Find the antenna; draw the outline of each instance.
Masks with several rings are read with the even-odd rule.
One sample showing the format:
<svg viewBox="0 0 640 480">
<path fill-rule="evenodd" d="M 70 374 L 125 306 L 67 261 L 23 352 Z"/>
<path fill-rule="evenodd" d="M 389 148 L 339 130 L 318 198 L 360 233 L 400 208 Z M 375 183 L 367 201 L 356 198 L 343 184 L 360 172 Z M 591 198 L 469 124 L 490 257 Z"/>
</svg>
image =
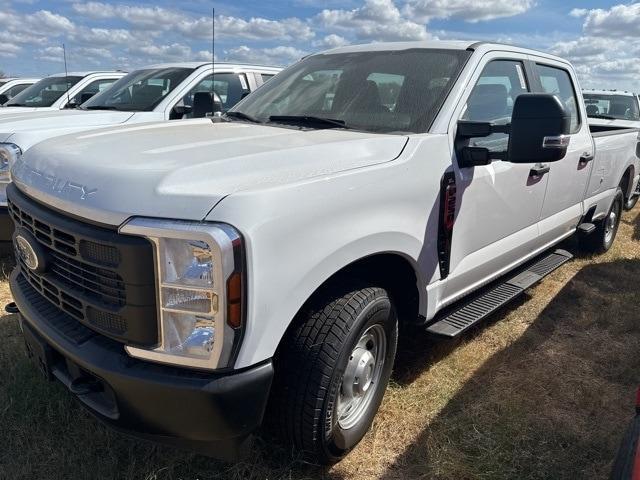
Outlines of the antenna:
<svg viewBox="0 0 640 480">
<path fill-rule="evenodd" d="M 216 70 L 215 63 L 216 65 L 216 9 L 214 6 L 211 10 L 211 100 L 213 101 L 215 98 L 216 91 L 213 85 L 215 80 Z"/>
<path fill-rule="evenodd" d="M 215 87 L 215 55 L 215 6 L 212 9 L 212 50 L 211 54 L 212 62 L 211 88 L 212 113 L 212 116 L 216 116 L 216 112 L 214 112 L 215 108 L 214 109 L 216 96 Z"/>
<path fill-rule="evenodd" d="M 71 102 L 70 103 L 69 91 L 70 87 L 69 82 L 67 65 L 66 52 L 66 48 L 64 42 L 62 45 L 63 51 L 63 55 L 65 71 L 66 94 L 67 98 L 67 108 Z"/>
</svg>

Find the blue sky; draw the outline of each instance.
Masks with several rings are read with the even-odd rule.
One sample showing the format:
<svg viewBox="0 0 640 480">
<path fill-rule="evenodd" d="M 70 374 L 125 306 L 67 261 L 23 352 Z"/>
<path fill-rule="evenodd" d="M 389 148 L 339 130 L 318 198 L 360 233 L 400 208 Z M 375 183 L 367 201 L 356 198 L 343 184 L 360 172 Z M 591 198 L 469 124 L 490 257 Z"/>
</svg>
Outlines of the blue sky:
<svg viewBox="0 0 640 480">
<path fill-rule="evenodd" d="M 119 68 L 128 70 L 163 61 L 202 60 L 211 58 L 211 10 L 216 7 L 216 59 L 223 60 L 285 65 L 295 61 L 307 53 L 345 44 L 379 41 L 434 39 L 465 39 L 494 40 L 537 48 L 562 55 L 574 61 L 585 87 L 640 89 L 640 3 L 607 1 L 497 0 L 257 0 L 215 1 L 185 0 L 180 2 L 133 0 L 118 1 L 34 0 L 0 0 L 0 70 L 10 75 L 45 75 L 63 70 L 61 44 L 66 44 L 70 70 Z"/>
</svg>

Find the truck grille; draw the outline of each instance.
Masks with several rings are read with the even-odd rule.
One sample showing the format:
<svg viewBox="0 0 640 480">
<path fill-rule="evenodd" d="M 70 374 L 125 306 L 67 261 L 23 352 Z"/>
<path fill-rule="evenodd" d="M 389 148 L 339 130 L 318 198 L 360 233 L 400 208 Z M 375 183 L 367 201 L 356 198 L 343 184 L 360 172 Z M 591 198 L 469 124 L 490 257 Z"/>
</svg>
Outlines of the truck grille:
<svg viewBox="0 0 640 480">
<path fill-rule="evenodd" d="M 44 267 L 32 271 L 16 252 L 16 260 L 21 273 L 33 288 L 56 307 L 91 329 L 97 332 L 123 342 L 144 345 L 152 345 L 158 342 L 156 298 L 152 244 L 143 238 L 121 235 L 117 231 L 96 226 L 64 216 L 36 202 L 19 191 L 13 184 L 7 188 L 9 212 L 15 224 L 17 232 L 27 232 L 37 243 L 44 257 Z"/>
</svg>

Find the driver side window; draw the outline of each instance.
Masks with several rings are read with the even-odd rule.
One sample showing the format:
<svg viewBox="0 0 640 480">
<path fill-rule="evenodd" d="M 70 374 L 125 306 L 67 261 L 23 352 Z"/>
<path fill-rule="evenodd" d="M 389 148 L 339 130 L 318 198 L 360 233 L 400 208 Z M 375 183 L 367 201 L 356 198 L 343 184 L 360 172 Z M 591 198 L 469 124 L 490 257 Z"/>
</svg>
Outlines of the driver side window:
<svg viewBox="0 0 640 480">
<path fill-rule="evenodd" d="M 467 101 L 461 120 L 481 122 L 489 122 L 502 125 L 510 123 L 515 99 L 521 94 L 529 92 L 528 85 L 523 64 L 519 61 L 495 60 L 486 65 Z M 508 146 L 508 134 L 495 133 L 487 137 L 472 139 L 471 146 L 483 147 L 495 152 L 505 151 Z"/>
</svg>

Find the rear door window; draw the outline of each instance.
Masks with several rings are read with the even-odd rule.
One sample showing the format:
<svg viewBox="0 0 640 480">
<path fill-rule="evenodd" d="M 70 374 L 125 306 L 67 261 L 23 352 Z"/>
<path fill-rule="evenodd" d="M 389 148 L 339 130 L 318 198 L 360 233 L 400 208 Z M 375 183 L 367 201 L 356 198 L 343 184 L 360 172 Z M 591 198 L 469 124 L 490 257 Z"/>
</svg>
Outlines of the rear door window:
<svg viewBox="0 0 640 480">
<path fill-rule="evenodd" d="M 580 129 L 581 123 L 576 92 L 571 79 L 569 72 L 561 68 L 548 66 L 547 65 L 537 64 L 538 75 L 544 92 L 555 95 L 560 100 L 571 115 L 571 133 L 577 133 Z"/>
</svg>

